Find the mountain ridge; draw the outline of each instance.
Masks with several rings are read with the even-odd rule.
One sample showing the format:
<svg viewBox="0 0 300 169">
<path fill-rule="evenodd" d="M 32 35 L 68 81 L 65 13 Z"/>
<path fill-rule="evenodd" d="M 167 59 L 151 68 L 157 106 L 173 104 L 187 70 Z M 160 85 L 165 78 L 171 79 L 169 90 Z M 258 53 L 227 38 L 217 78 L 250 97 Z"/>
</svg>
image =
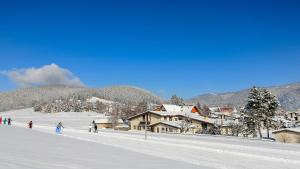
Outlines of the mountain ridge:
<svg viewBox="0 0 300 169">
<path fill-rule="evenodd" d="M 250 88 L 246 89 L 243 89 L 243 90 L 219 93 L 210 93 L 199 95 L 195 97 L 186 100 L 186 103 L 191 104 L 195 104 L 198 102 L 202 103 L 200 104 L 205 104 L 209 106 L 228 106 L 243 107 L 246 103 L 248 95 Z M 279 102 L 280 101 L 282 109 L 289 111 L 295 111 L 299 109 L 300 109 L 300 82 L 293 82 L 295 83 L 291 83 L 283 85 L 279 85 L 267 87 L 262 87 L 260 88 L 265 88 L 278 97 Z"/>
</svg>

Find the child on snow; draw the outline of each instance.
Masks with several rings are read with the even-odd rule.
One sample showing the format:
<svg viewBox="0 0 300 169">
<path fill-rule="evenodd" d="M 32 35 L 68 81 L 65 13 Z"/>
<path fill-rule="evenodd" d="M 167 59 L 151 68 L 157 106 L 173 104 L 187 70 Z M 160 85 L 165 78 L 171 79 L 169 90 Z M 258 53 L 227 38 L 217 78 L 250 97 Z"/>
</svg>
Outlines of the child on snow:
<svg viewBox="0 0 300 169">
<path fill-rule="evenodd" d="M 93 131 L 92 130 L 92 125 L 90 123 L 89 128 L 89 132 Z"/>
<path fill-rule="evenodd" d="M 62 128 L 64 128 L 61 122 L 60 121 L 56 127 L 56 133 L 58 134 L 62 134 Z"/>
</svg>

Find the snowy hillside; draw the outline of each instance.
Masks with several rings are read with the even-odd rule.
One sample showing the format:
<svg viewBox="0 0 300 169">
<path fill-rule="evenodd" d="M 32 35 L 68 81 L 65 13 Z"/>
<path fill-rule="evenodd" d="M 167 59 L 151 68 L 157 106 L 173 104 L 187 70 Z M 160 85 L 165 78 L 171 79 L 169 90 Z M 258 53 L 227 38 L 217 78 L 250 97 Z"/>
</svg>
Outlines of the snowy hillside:
<svg viewBox="0 0 300 169">
<path fill-rule="evenodd" d="M 116 102 L 108 100 L 103 99 L 96 97 L 92 97 L 88 99 L 87 98 L 87 102 L 94 103 L 99 102 L 105 104 L 112 105 L 110 104 L 115 104 Z"/>
<path fill-rule="evenodd" d="M 198 101 L 199 103 L 208 105 L 212 107 L 217 106 L 227 106 L 227 105 L 239 107 L 245 105 L 248 95 L 248 88 L 247 90 L 243 90 L 241 91 L 224 93 L 216 94 L 207 94 L 201 95 L 191 99 L 187 100 L 188 103 L 192 103 L 196 104 Z M 290 84 L 286 85 L 271 87 L 265 87 L 271 92 L 278 97 L 279 100 L 281 105 L 284 110 L 293 111 L 300 109 L 300 83 L 293 83 L 295 84 Z"/>
<path fill-rule="evenodd" d="M 161 102 L 162 99 L 145 90 L 139 88 L 126 86 L 119 86 L 104 88 L 96 89 L 81 87 L 57 86 L 36 87 L 30 88 L 25 88 L 16 90 L 10 92 L 0 93 L 0 110 L 6 110 L 19 109 L 31 107 L 37 102 L 49 102 L 53 101 L 57 99 L 71 97 L 81 98 L 86 97 L 96 97 L 107 100 L 123 103 L 132 103 L 136 104 L 144 100 L 148 102 L 157 103 Z"/>
</svg>

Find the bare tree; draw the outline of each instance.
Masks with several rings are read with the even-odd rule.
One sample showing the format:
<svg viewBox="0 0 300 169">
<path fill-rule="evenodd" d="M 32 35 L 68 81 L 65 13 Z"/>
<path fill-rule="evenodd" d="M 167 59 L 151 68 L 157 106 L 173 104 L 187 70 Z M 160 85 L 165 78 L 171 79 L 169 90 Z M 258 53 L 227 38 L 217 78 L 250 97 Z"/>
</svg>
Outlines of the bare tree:
<svg viewBox="0 0 300 169">
<path fill-rule="evenodd" d="M 112 124 L 112 127 L 115 128 L 118 124 L 119 119 L 121 119 L 121 107 L 118 105 L 114 105 L 116 106 L 113 106 L 112 112 L 110 114 L 109 120 Z"/>
<path fill-rule="evenodd" d="M 178 105 L 179 106 L 183 106 L 184 104 L 184 99 L 180 97 L 176 96 L 178 95 L 173 95 L 170 100 L 171 104 Z"/>
<path fill-rule="evenodd" d="M 183 133 L 185 133 L 189 131 L 192 127 L 192 121 L 190 117 L 188 116 L 184 116 L 180 122 L 179 124 L 180 128 L 180 132 Z"/>
</svg>

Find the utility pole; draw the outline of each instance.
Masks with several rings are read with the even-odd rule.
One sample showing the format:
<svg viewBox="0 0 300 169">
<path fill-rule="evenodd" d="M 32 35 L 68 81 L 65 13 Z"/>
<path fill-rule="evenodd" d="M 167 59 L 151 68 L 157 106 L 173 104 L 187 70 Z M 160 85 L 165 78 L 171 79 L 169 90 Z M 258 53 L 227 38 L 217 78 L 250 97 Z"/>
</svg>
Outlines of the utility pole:
<svg viewBox="0 0 300 169">
<path fill-rule="evenodd" d="M 145 140 L 147 140 L 147 133 L 148 123 L 147 125 L 148 121 L 148 114 L 146 112 L 145 123 Z"/>
</svg>

